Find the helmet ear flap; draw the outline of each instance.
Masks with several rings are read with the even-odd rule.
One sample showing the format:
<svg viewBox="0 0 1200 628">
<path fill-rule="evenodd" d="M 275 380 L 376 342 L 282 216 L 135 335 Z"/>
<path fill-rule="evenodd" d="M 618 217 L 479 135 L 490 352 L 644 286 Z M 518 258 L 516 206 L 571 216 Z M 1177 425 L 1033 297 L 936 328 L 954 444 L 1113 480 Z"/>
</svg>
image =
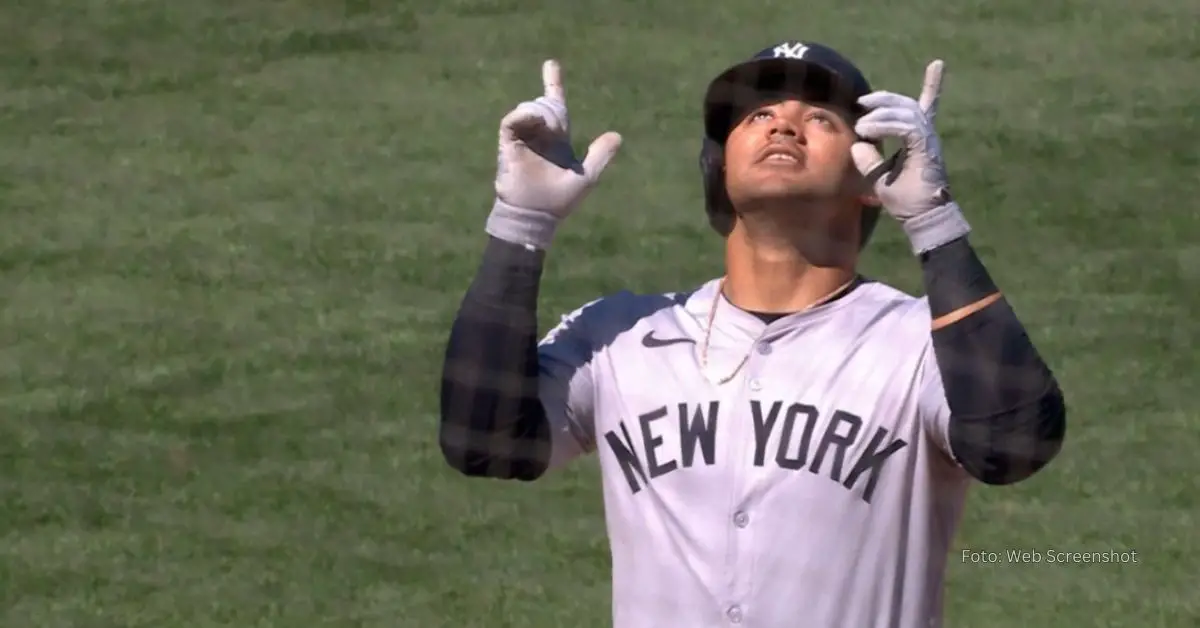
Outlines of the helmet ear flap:
<svg viewBox="0 0 1200 628">
<path fill-rule="evenodd" d="M 865 248 L 872 236 L 879 219 L 882 212 L 882 206 L 878 205 L 864 205 L 862 208 L 860 226 L 860 241 L 859 245 L 860 251 Z M 882 140 L 876 140 L 869 142 L 873 145 L 882 153 L 884 148 Z"/>
<path fill-rule="evenodd" d="M 860 241 L 859 246 L 860 250 L 866 247 L 875 229 L 881 214 L 882 208 L 878 206 L 864 206 L 862 210 L 860 226 Z"/>
<path fill-rule="evenodd" d="M 708 138 L 704 138 L 699 160 L 703 183 L 706 210 L 710 226 L 723 237 L 727 237 L 734 227 L 735 215 L 724 183 L 724 149 L 720 144 Z"/>
</svg>

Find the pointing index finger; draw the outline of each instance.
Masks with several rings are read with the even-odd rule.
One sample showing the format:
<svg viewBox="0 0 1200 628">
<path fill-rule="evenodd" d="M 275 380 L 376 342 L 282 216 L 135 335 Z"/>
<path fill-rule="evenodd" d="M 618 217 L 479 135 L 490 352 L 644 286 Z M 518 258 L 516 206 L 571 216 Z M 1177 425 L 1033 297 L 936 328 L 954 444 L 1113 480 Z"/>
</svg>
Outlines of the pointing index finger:
<svg viewBox="0 0 1200 628">
<path fill-rule="evenodd" d="M 930 63 L 927 67 L 924 79 L 923 86 L 919 101 L 920 109 L 932 120 L 936 115 L 938 107 L 944 68 L 944 61 L 937 59 Z"/>
<path fill-rule="evenodd" d="M 562 82 L 561 67 L 557 60 L 551 59 L 544 62 L 542 70 L 544 89 L 544 96 L 548 99 L 557 101 L 565 105 L 565 89 Z"/>
</svg>

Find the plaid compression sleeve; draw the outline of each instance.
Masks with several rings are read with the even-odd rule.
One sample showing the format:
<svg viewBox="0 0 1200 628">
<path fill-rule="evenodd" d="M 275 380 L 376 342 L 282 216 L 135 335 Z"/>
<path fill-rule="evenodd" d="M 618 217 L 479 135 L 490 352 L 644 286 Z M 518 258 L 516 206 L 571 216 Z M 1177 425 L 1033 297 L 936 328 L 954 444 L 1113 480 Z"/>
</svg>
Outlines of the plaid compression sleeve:
<svg viewBox="0 0 1200 628">
<path fill-rule="evenodd" d="M 490 237 L 479 270 L 462 300 L 448 340 L 444 358 L 441 386 L 441 415 L 439 443 L 446 462 L 464 475 L 530 481 L 545 473 L 551 457 L 551 433 L 546 413 L 539 397 L 538 334 L 537 300 L 545 253 Z"/>
<path fill-rule="evenodd" d="M 1065 436 L 1066 404 L 1056 379 L 1038 352 L 1007 300 L 1002 298 L 967 317 L 933 332 L 933 348 L 950 412 L 948 431 L 950 444 L 954 456 L 971 475 L 988 484 L 1011 484 L 1031 476 L 1050 462 L 1059 453 Z M 935 319 L 999 292 L 985 268 L 965 237 L 920 255 L 931 314 Z"/>
</svg>

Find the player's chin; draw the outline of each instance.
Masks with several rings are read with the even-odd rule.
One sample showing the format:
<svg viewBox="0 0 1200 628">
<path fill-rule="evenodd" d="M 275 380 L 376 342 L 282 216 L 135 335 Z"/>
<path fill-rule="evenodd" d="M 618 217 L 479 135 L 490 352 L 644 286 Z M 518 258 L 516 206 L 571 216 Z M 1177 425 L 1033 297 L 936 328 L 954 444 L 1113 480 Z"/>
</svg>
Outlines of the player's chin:
<svg viewBox="0 0 1200 628">
<path fill-rule="evenodd" d="M 761 199 L 778 198 L 793 198 L 809 196 L 812 187 L 802 173 L 786 173 L 770 176 L 756 177 L 753 183 L 754 196 Z"/>
<path fill-rule="evenodd" d="M 802 163 L 759 162 L 747 173 L 750 179 L 760 186 L 770 186 L 791 187 L 811 185 L 815 173 Z"/>
</svg>

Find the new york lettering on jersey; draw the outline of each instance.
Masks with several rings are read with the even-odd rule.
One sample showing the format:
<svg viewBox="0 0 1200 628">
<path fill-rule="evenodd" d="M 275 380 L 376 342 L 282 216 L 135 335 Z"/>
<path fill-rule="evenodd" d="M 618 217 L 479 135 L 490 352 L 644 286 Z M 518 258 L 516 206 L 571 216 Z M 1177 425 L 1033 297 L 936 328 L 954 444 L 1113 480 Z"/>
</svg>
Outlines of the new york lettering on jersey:
<svg viewBox="0 0 1200 628">
<path fill-rule="evenodd" d="M 754 448 L 753 465 L 757 467 L 772 465 L 782 470 L 820 474 L 850 490 L 863 483 L 857 493 L 864 502 L 870 503 L 884 466 L 890 458 L 909 444 L 903 438 L 894 438 L 888 428 L 881 425 L 864 427 L 864 418 L 850 412 L 835 410 L 824 415 L 812 404 L 791 400 L 770 400 L 751 399 L 742 407 L 726 408 L 729 415 L 724 420 L 744 421 L 750 415 L 753 424 Z M 701 464 L 716 465 L 717 424 L 721 419 L 721 401 L 680 402 L 638 414 L 634 420 L 618 420 L 616 427 L 603 433 L 603 441 L 627 482 L 631 493 L 636 494 L 655 479 Z M 677 430 L 677 449 L 673 452 L 664 447 L 663 430 Z"/>
<path fill-rule="evenodd" d="M 699 342 L 688 328 L 689 313 L 669 310 L 657 311 L 612 344 L 603 356 L 610 368 L 598 370 L 597 393 L 595 424 L 596 442 L 621 475 L 631 495 L 638 494 L 662 478 L 685 473 L 698 466 L 727 466 L 734 455 L 745 459 L 745 465 L 805 475 L 841 486 L 863 502 L 871 503 L 888 462 L 905 449 L 912 436 L 901 432 L 916 421 L 897 415 L 900 409 L 872 398 L 893 394 L 898 380 L 880 376 L 889 366 L 872 362 L 880 357 L 830 346 L 821 350 L 821 341 L 846 343 L 845 330 L 812 338 L 812 329 L 780 327 L 746 368 L 747 376 L 719 387 L 703 375 L 696 357 Z M 827 364 L 809 355 L 850 355 L 849 364 Z M 812 320 L 815 325 L 855 325 L 858 318 Z M 755 346 L 753 337 L 741 338 L 741 354 Z M 736 324 L 729 330 L 730 342 L 742 331 Z M 723 352 L 738 361 L 738 348 L 731 348 Z M 738 446 L 749 447 L 748 455 L 739 456 Z M 722 442 L 735 437 L 742 443 Z"/>
</svg>

